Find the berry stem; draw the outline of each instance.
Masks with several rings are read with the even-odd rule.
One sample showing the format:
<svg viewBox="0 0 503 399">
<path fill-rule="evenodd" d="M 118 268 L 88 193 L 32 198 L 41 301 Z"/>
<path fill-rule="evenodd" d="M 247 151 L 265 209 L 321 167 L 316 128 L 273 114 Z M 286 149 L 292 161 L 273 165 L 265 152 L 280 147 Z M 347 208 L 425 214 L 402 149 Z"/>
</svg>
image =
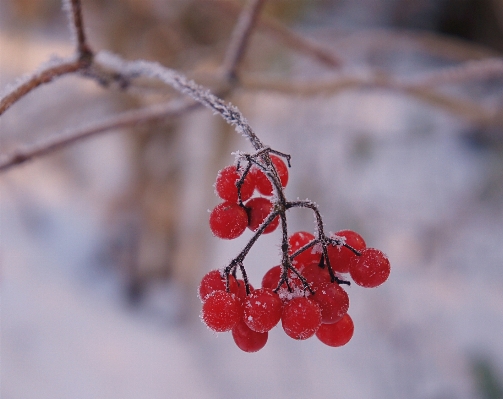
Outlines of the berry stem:
<svg viewBox="0 0 503 399">
<path fill-rule="evenodd" d="M 248 163 L 240 178 L 236 183 L 238 198 L 238 204 L 242 207 L 244 207 L 241 194 L 241 188 L 244 183 L 245 179 L 249 172 L 252 165 L 252 164 L 253 163 L 249 162 Z M 237 169 L 239 171 L 240 166 L 238 162 Z"/>
<path fill-rule="evenodd" d="M 327 247 L 331 243 L 331 239 L 325 235 L 324 230 L 323 221 L 317 205 L 311 201 L 308 200 L 304 201 L 287 202 L 286 207 L 288 209 L 295 207 L 302 207 L 311 209 L 314 213 L 316 218 L 318 238 L 312 241 L 301 248 L 294 254 L 291 256 L 292 258 L 303 252 L 316 244 L 321 244 L 322 250 L 322 258 L 320 264 L 321 267 L 323 260 L 326 265 L 331 281 L 340 284 L 345 284 L 350 285 L 350 281 L 342 280 L 336 276 L 330 263 Z M 350 246 L 337 240 L 338 245 L 342 244 L 350 249 L 358 255 L 360 253 Z"/>
</svg>

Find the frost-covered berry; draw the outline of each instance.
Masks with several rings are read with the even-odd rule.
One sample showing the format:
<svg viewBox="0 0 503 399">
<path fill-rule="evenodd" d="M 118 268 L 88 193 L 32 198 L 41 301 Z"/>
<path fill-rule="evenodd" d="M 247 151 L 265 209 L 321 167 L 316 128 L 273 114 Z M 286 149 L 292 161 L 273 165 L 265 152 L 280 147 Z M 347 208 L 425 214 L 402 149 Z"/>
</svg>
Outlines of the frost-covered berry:
<svg viewBox="0 0 503 399">
<path fill-rule="evenodd" d="M 281 318 L 282 322 L 282 326 L 286 334 L 292 338 L 299 340 L 304 340 L 309 338 L 315 334 L 321 324 L 321 309 L 317 303 L 305 297 L 297 297 L 292 299 L 284 305 Z"/>
<path fill-rule="evenodd" d="M 239 237 L 245 230 L 248 224 L 248 217 L 246 211 L 236 203 L 229 202 L 225 202 L 216 206 L 211 213 L 210 216 L 209 222 L 211 230 L 215 236 L 224 239 L 233 239 Z"/>
<path fill-rule="evenodd" d="M 222 332 L 229 331 L 240 321 L 242 314 L 242 307 L 239 300 L 235 294 L 224 291 L 215 291 L 207 297 L 202 308 L 202 318 L 205 324 L 211 329 L 217 332 Z"/>
<path fill-rule="evenodd" d="M 243 304 L 243 319 L 247 326 L 254 331 L 259 332 L 266 332 L 273 328 L 279 321 L 281 317 L 283 303 L 282 302 L 278 295 L 268 288 L 260 288 L 251 293 L 245 300 Z"/>
<path fill-rule="evenodd" d="M 262 194 L 268 196 L 272 195 L 273 191 L 272 185 L 265 173 L 257 167 L 251 168 L 251 172 L 253 175 L 253 179 L 255 182 L 257 190 Z M 271 155 L 271 160 L 279 176 L 282 187 L 286 187 L 289 177 L 288 172 L 288 168 L 282 159 L 274 155 Z"/>
<path fill-rule="evenodd" d="M 210 270 L 202 279 L 198 289 L 199 297 L 203 303 L 209 295 L 215 291 L 226 291 L 226 279 L 221 274 L 220 270 Z M 235 278 L 231 275 L 229 275 L 229 287 L 231 292 L 236 293 L 238 292 L 238 285 Z"/>
<path fill-rule="evenodd" d="M 215 184 L 215 190 L 219 197 L 226 201 L 238 203 L 238 193 L 237 182 L 241 179 L 241 175 L 235 166 L 231 165 L 226 167 L 218 172 Z M 252 175 L 249 172 L 246 176 L 240 189 L 241 196 L 241 200 L 244 201 L 248 200 L 253 194 L 255 187 Z"/>
<path fill-rule="evenodd" d="M 322 315 L 321 323 L 328 324 L 332 324 L 340 320 L 347 312 L 349 308 L 349 297 L 345 290 L 336 283 L 321 282 L 315 289 L 315 294 L 309 298 L 317 302 L 320 307 Z"/>
<path fill-rule="evenodd" d="M 248 210 L 249 219 L 248 228 L 253 231 L 257 231 L 258 229 L 269 215 L 273 209 L 273 204 L 268 199 L 261 197 L 257 197 L 249 200 L 245 205 Z M 272 232 L 278 227 L 280 220 L 278 215 L 268 226 L 264 229 L 263 234 L 267 234 Z"/>
<path fill-rule="evenodd" d="M 386 281 L 390 273 L 390 263 L 386 255 L 380 250 L 373 248 L 367 248 L 362 251 L 360 256 L 356 256 L 351 260 L 349 270 L 351 276 L 355 283 L 363 287 L 370 288 L 377 287 Z"/>
<path fill-rule="evenodd" d="M 341 245 L 329 245 L 327 248 L 328 255 L 331 267 L 335 272 L 345 273 L 349 272 L 349 262 L 357 256 L 353 251 Z M 331 235 L 331 238 L 339 237 L 344 239 L 345 243 L 357 250 L 360 251 L 366 248 L 366 244 L 363 238 L 356 232 L 349 230 L 342 230 Z"/>
</svg>

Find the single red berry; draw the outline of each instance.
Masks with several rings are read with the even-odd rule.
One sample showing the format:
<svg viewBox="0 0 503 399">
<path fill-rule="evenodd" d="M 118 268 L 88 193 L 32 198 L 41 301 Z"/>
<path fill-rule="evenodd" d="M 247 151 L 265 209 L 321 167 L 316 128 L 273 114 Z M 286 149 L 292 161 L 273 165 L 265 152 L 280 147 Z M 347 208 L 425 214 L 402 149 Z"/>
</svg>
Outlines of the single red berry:
<svg viewBox="0 0 503 399">
<path fill-rule="evenodd" d="M 311 287 L 318 287 L 322 283 L 330 283 L 331 279 L 327 267 L 321 268 L 318 261 L 313 263 L 310 263 L 299 269 L 302 274 L 306 279 L 310 283 Z"/>
<path fill-rule="evenodd" d="M 205 275 L 202 279 L 198 289 L 199 297 L 203 303 L 209 295 L 215 291 L 226 291 L 226 279 L 221 274 L 220 270 L 212 270 Z M 230 292 L 237 293 L 238 287 L 236 280 L 232 275 L 229 275 L 229 284 Z"/>
<path fill-rule="evenodd" d="M 249 219 L 248 224 L 248 228 L 252 230 L 252 231 L 256 231 L 264 221 L 268 217 L 271 212 L 273 208 L 273 204 L 267 199 L 262 197 L 257 197 L 249 200 L 245 205 L 248 210 Z M 264 229 L 263 234 L 269 233 L 275 230 L 279 224 L 279 216 L 278 216 Z"/>
<path fill-rule="evenodd" d="M 209 328 L 217 332 L 223 332 L 231 330 L 238 322 L 241 318 L 242 314 L 242 306 L 235 294 L 224 291 L 215 291 L 208 296 L 203 304 L 202 311 L 202 319 Z"/>
<path fill-rule="evenodd" d="M 273 267 L 267 271 L 263 277 L 262 282 L 262 287 L 265 288 L 269 288 L 273 290 L 276 289 L 281 277 L 281 275 L 282 269 L 280 265 Z"/>
<path fill-rule="evenodd" d="M 257 167 L 253 167 L 251 171 L 253 174 L 253 179 L 255 182 L 257 190 L 262 194 L 268 196 L 272 195 L 273 191 L 272 185 L 265 173 Z M 279 176 L 282 187 L 286 187 L 288 180 L 288 170 L 287 166 L 282 159 L 274 155 L 271 155 L 271 160 Z"/>
<path fill-rule="evenodd" d="M 315 334 L 321 324 L 321 311 L 319 305 L 315 302 L 305 297 L 297 297 L 292 299 L 284 305 L 281 317 L 283 328 L 286 334 L 292 338 L 299 340 L 303 340 L 309 338 Z"/>
<path fill-rule="evenodd" d="M 243 319 L 249 328 L 257 332 L 266 332 L 273 328 L 279 321 L 281 317 L 283 303 L 282 302 L 278 295 L 268 288 L 260 288 L 251 293 L 245 300 L 243 304 Z"/>
<path fill-rule="evenodd" d="M 225 202 L 216 206 L 211 213 L 209 221 L 210 227 L 214 235 L 223 239 L 233 239 L 239 237 L 245 230 L 248 224 L 248 217 L 246 211 L 236 203 L 229 202 Z"/>
<path fill-rule="evenodd" d="M 226 167 L 218 172 L 215 187 L 216 192 L 220 198 L 227 201 L 237 203 L 238 201 L 238 190 L 236 184 L 241 178 L 241 174 L 237 170 L 236 166 L 232 165 Z M 255 184 L 249 172 L 241 185 L 241 197 L 242 201 L 248 200 L 253 194 L 255 188 Z"/>
<path fill-rule="evenodd" d="M 321 254 L 316 246 L 316 244 L 296 256 L 293 260 L 294 266 L 295 264 L 300 271 L 305 264 L 320 262 L 321 258 Z M 310 233 L 304 231 L 300 231 L 295 233 L 290 236 L 288 240 L 289 244 L 289 255 L 294 254 L 298 250 L 309 243 L 315 239 L 314 235 Z"/>
<path fill-rule="evenodd" d="M 322 323 L 327 324 L 332 324 L 337 322 L 347 313 L 349 306 L 349 297 L 345 290 L 336 283 L 331 283 L 323 282 L 316 287 L 314 295 L 309 298 L 317 302 L 320 307 L 322 315 Z"/>
<path fill-rule="evenodd" d="M 352 320 L 350 316 L 346 313 L 339 321 L 333 324 L 322 324 L 316 333 L 317 338 L 322 342 L 328 346 L 337 347 L 342 346 L 349 342 L 353 335 L 354 331 L 354 325 Z"/>
<path fill-rule="evenodd" d="M 349 249 L 340 245 L 329 245 L 327 248 L 328 255 L 331 267 L 335 272 L 345 273 L 349 272 L 349 264 L 351 260 L 357 256 L 356 254 Z M 363 238 L 356 232 L 349 230 L 343 230 L 331 235 L 331 238 L 340 237 L 345 239 L 345 243 L 357 250 L 360 251 L 366 248 L 366 244 Z"/>
<path fill-rule="evenodd" d="M 232 335 L 235 342 L 238 347 L 242 350 L 249 353 L 258 351 L 263 348 L 266 344 L 268 339 L 268 332 L 257 332 L 250 329 L 242 319 L 232 328 Z"/>
<path fill-rule="evenodd" d="M 349 271 L 351 276 L 355 283 L 363 287 L 371 288 L 379 286 L 386 281 L 390 273 L 390 263 L 386 255 L 380 250 L 372 248 L 367 248 L 361 251 L 361 256 L 355 256 L 351 261 Z"/>
</svg>

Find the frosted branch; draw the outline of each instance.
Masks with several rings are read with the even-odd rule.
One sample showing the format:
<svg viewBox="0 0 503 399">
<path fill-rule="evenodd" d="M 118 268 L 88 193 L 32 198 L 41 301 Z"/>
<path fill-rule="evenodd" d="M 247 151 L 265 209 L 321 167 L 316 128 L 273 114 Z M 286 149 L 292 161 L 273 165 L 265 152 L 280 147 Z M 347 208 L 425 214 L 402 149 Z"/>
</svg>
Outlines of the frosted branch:
<svg viewBox="0 0 503 399">
<path fill-rule="evenodd" d="M 218 114 L 228 123 L 235 127 L 236 131 L 245 136 L 256 150 L 263 148 L 263 145 L 239 110 L 231 104 L 227 104 L 221 99 L 212 94 L 205 88 L 188 79 L 180 73 L 171 69 L 167 68 L 156 62 L 151 62 L 143 60 L 131 61 L 126 61 L 110 53 L 99 53 L 96 58 L 96 62 L 106 68 L 110 68 L 118 72 L 123 76 L 132 78 L 141 76 L 159 80 L 164 83 L 172 87 L 180 92 L 188 95 L 198 102 L 211 109 Z"/>
<path fill-rule="evenodd" d="M 73 59 L 71 60 L 62 60 L 52 61 L 46 66 L 37 71 L 33 75 L 28 75 L 22 78 L 11 87 L 7 87 L 4 94 L 2 94 L 0 101 L 0 116 L 16 102 L 24 96 L 36 88 L 44 84 L 52 82 L 55 79 L 64 75 L 76 72 L 82 68 L 82 61 Z"/>
<path fill-rule="evenodd" d="M 84 27 L 83 17 L 82 13 L 81 0 L 63 0 L 63 8 L 67 15 L 69 23 L 69 28 L 76 43 L 76 50 L 80 60 L 90 63 L 92 59 L 93 53 L 87 43 Z"/>
</svg>

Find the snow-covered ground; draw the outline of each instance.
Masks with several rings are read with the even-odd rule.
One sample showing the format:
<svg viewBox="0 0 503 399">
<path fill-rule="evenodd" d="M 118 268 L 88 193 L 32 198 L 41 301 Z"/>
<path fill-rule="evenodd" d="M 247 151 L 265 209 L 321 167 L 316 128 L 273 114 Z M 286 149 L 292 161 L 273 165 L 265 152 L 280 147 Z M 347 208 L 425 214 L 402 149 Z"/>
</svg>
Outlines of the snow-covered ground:
<svg viewBox="0 0 503 399">
<path fill-rule="evenodd" d="M 96 258 L 103 236 L 104 201 L 120 190 L 127 164 L 127 139 L 117 134 L 100 137 L 61 157 L 36 161 L 0 176 L 1 314 L 1 399 L 50 398 L 345 398 L 441 399 L 477 397 L 474 365 L 481 359 L 492 365 L 494 374 L 503 380 L 503 245 L 503 211 L 501 191 L 501 155 L 491 148 L 478 148 L 460 137 L 466 127 L 458 120 L 408 97 L 379 90 L 365 90 L 306 100 L 267 93 L 241 98 L 245 114 L 264 142 L 293 156 L 287 196 L 317 201 L 330 231 L 352 228 L 361 233 L 369 245 L 384 250 L 391 260 L 392 272 L 387 284 L 373 290 L 350 286 L 350 313 L 355 322 L 355 336 L 345 348 L 327 348 L 314 338 L 301 343 L 291 340 L 277 327 L 271 332 L 267 346 L 256 354 L 244 354 L 235 347 L 230 334 L 211 334 L 199 320 L 198 309 L 183 303 L 196 295 L 171 282 L 152 285 L 145 303 L 133 309 L 124 302 L 120 275 L 96 266 Z M 0 120 L 1 134 L 11 139 L 19 132 L 25 142 L 37 124 L 28 122 L 25 114 L 55 116 L 54 107 L 72 98 L 75 80 L 39 90 L 8 111 Z M 209 252 L 200 268 L 199 279 L 207 270 L 223 266 L 243 246 L 250 234 L 228 243 L 210 237 L 204 216 L 198 221 Z M 278 232 L 258 241 L 245 263 L 253 285 L 258 286 L 264 272 L 278 262 Z M 204 169 L 205 140 L 200 139 L 200 127 L 215 128 L 215 116 L 204 110 L 185 123 L 187 151 L 193 151 L 189 168 Z M 187 203 L 201 207 L 190 214 L 205 215 L 205 210 L 213 206 L 206 193 L 213 188 L 189 181 L 185 186 Z M 289 224 L 293 229 L 314 230 L 313 217 L 307 210 L 293 210 Z M 80 164 L 76 171 L 85 170 L 82 183 L 74 171 L 61 170 L 69 158 Z M 235 150 L 250 150 L 249 145 L 236 135 Z M 101 115 L 106 107 L 94 102 L 90 113 Z"/>
</svg>

